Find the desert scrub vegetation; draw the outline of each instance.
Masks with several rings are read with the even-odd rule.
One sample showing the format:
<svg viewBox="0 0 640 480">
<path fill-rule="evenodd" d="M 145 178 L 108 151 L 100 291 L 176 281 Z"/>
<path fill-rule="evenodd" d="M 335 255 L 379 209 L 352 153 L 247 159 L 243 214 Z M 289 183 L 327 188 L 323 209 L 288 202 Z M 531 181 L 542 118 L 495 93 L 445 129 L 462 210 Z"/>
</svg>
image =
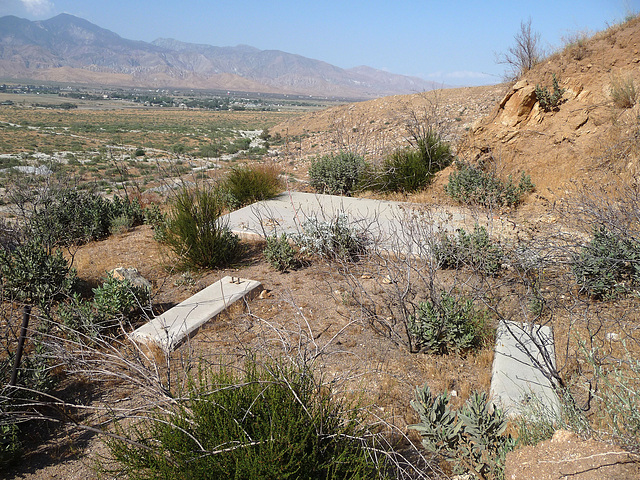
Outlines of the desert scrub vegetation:
<svg viewBox="0 0 640 480">
<path fill-rule="evenodd" d="M 515 447 L 516 443 L 510 434 L 504 434 L 508 424 L 503 411 L 493 406 L 485 392 L 473 392 L 463 407 L 456 411 L 449 407 L 449 398 L 447 394 L 433 395 L 428 385 L 416 388 L 415 398 L 410 404 L 419 416 L 420 423 L 409 426 L 421 435 L 422 443 L 426 450 L 442 457 L 452 465 L 454 473 L 461 474 L 471 473 L 475 478 L 486 479 L 503 478 L 506 454 Z"/>
<path fill-rule="evenodd" d="M 552 86 L 550 91 L 544 86 L 536 85 L 535 89 L 536 97 L 542 109 L 547 112 L 557 110 L 561 103 L 565 90 L 559 86 L 559 83 L 555 74 L 552 75 Z"/>
<path fill-rule="evenodd" d="M 498 241 L 490 238 L 486 227 L 475 224 L 473 232 L 468 233 L 464 228 L 457 229 L 457 235 L 450 234 L 445 231 L 440 234 L 437 240 L 433 245 L 433 254 L 441 269 L 456 269 L 468 267 L 485 275 L 493 276 L 498 274 L 505 259 L 504 251 Z"/>
<path fill-rule="evenodd" d="M 350 195 L 356 188 L 365 170 L 366 165 L 363 157 L 352 152 L 342 151 L 337 153 L 325 155 L 312 161 L 309 170 L 310 185 L 318 192 L 333 195 Z"/>
<path fill-rule="evenodd" d="M 511 175 L 505 181 L 501 180 L 489 162 L 480 164 L 476 166 L 460 160 L 456 165 L 456 171 L 450 174 L 448 183 L 444 187 L 446 193 L 454 199 L 462 203 L 480 205 L 486 208 L 507 207 L 514 207 L 521 203 L 525 195 L 533 191 L 535 187 L 530 177 L 523 171 L 517 185 Z"/>
<path fill-rule="evenodd" d="M 410 146 L 396 150 L 387 157 L 378 168 L 369 168 L 362 184 L 364 188 L 386 192 L 414 192 L 423 188 L 429 184 L 436 173 L 450 165 L 454 159 L 454 155 L 450 145 L 435 128 L 427 128 L 422 131 L 415 132 Z"/>
<path fill-rule="evenodd" d="M 182 267 L 187 268 L 215 268 L 228 265 L 237 259 L 241 252 L 241 248 L 239 238 L 231 232 L 221 217 L 228 205 L 224 190 L 217 186 L 200 185 L 182 187 L 174 196 L 167 215 L 165 224 L 160 227 L 161 231 L 159 238 L 181 259 Z"/>
<path fill-rule="evenodd" d="M 382 447 L 374 435 L 364 428 L 358 409 L 349 408 L 324 392 L 309 369 L 277 360 L 261 365 L 248 359 L 242 368 L 201 369 L 171 413 L 159 410 L 149 418 L 131 426 L 120 425 L 117 430 L 121 437 L 107 441 L 117 466 L 109 473 L 127 474 L 136 478 L 197 479 L 260 478 L 314 478 L 339 479 L 391 478 L 384 461 L 373 452 Z"/>
<path fill-rule="evenodd" d="M 613 75 L 610 80 L 610 85 L 609 94 L 615 106 L 619 108 L 632 108 L 636 103 L 638 95 L 634 79 L 630 74 L 623 75 L 622 73 L 617 75 Z"/>
<path fill-rule="evenodd" d="M 298 257 L 296 249 L 291 244 L 288 236 L 284 233 L 279 236 L 276 234 L 271 235 L 266 238 L 266 244 L 263 252 L 266 259 L 273 268 L 281 272 L 286 272 L 298 268 L 301 263 Z"/>
<path fill-rule="evenodd" d="M 267 200 L 274 197 L 280 193 L 283 189 L 279 174 L 279 170 L 275 165 L 259 164 L 260 165 L 244 166 L 231 168 L 223 183 L 223 187 L 228 193 L 229 197 L 228 201 L 232 207 L 241 207 L 258 201 Z"/>
<path fill-rule="evenodd" d="M 365 230 L 350 222 L 349 217 L 342 211 L 336 216 L 327 220 L 323 220 L 316 217 L 311 217 L 305 220 L 301 226 L 302 232 L 291 237 L 299 248 L 300 254 L 304 256 L 315 256 L 329 260 L 348 261 L 356 261 L 367 252 L 368 238 Z"/>
<path fill-rule="evenodd" d="M 454 352 L 458 354 L 468 352 L 481 346 L 491 337 L 489 323 L 486 312 L 476 308 L 470 298 L 466 298 L 452 294 L 443 290 L 435 301 L 419 302 L 416 314 L 409 317 L 408 331 L 414 338 L 414 345 L 417 350 L 434 354 L 443 354 Z"/>
</svg>

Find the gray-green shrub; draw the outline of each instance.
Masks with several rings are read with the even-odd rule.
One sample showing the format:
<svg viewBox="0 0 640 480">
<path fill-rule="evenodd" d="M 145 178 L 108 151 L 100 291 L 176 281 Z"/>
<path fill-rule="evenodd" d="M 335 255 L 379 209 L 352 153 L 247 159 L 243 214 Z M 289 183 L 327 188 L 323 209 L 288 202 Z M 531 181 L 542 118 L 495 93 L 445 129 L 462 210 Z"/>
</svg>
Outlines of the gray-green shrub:
<svg viewBox="0 0 640 480">
<path fill-rule="evenodd" d="M 551 93 L 546 87 L 541 87 L 540 85 L 536 85 L 535 90 L 536 96 L 541 108 L 545 111 L 551 111 L 557 109 L 562 102 L 562 97 L 565 91 L 565 89 L 559 87 L 559 84 L 555 74 L 552 75 L 552 89 Z"/>
<path fill-rule="evenodd" d="M 448 405 L 449 399 L 446 393 L 436 396 L 432 394 L 428 385 L 416 389 L 416 399 L 411 401 L 411 406 L 419 415 L 420 423 L 409 426 L 422 436 L 423 446 L 430 452 L 440 455 L 453 465 L 454 473 L 462 474 L 470 472 L 480 479 L 503 478 L 506 454 L 516 446 L 512 436 L 504 434 L 507 424 L 503 411 L 489 403 L 486 393 L 473 392 L 460 411 L 451 410 Z"/>
<path fill-rule="evenodd" d="M 591 240 L 573 257 L 573 272 L 582 292 L 601 298 L 611 298 L 628 292 L 640 284 L 640 243 L 637 238 L 622 235 L 602 226 L 594 228 Z"/>
<path fill-rule="evenodd" d="M 297 257 L 297 253 L 295 249 L 290 243 L 287 235 L 283 233 L 281 236 L 273 235 L 267 237 L 264 252 L 265 258 L 274 269 L 283 272 L 297 268 L 300 263 Z"/>
<path fill-rule="evenodd" d="M 408 330 L 415 340 L 415 346 L 421 351 L 434 354 L 461 353 L 480 347 L 488 337 L 489 328 L 487 314 L 475 307 L 471 299 L 462 297 L 457 297 L 445 291 L 441 291 L 439 297 L 433 301 L 420 302 L 415 314 L 409 317 Z"/>
<path fill-rule="evenodd" d="M 310 184 L 317 192 L 334 195 L 350 195 L 356 188 L 366 167 L 365 161 L 362 157 L 351 152 L 342 151 L 338 153 L 326 155 L 316 159 L 310 165 L 309 172 Z"/>
<path fill-rule="evenodd" d="M 494 172 L 488 171 L 484 165 L 475 166 L 465 162 L 459 162 L 455 165 L 458 170 L 450 174 L 448 183 L 444 187 L 446 193 L 454 199 L 462 203 L 481 205 L 488 208 L 506 206 L 516 206 L 521 203 L 525 195 L 534 190 L 535 186 L 527 174 L 523 171 L 517 186 L 510 175 L 505 182 L 497 177 Z"/>
<path fill-rule="evenodd" d="M 322 221 L 315 217 L 308 218 L 302 225 L 302 233 L 291 236 L 300 249 L 300 254 L 313 255 L 335 260 L 355 261 L 366 252 L 368 243 L 366 233 L 351 224 L 347 215 L 342 212 L 328 221 Z"/>
<path fill-rule="evenodd" d="M 475 224 L 473 232 L 467 233 L 463 228 L 457 229 L 457 237 L 444 231 L 433 247 L 433 254 L 438 264 L 444 269 L 457 269 L 465 267 L 470 267 L 482 274 L 492 276 L 497 275 L 502 267 L 504 252 L 499 244 L 491 239 L 485 227 Z"/>
<path fill-rule="evenodd" d="M 60 250 L 50 254 L 37 241 L 31 241 L 12 250 L 0 248 L 0 279 L 4 295 L 8 298 L 40 307 L 46 314 L 50 311 L 53 301 L 57 301 L 72 292 L 76 281 L 76 274 L 74 269 L 70 267 L 69 263 L 63 256 Z"/>
</svg>

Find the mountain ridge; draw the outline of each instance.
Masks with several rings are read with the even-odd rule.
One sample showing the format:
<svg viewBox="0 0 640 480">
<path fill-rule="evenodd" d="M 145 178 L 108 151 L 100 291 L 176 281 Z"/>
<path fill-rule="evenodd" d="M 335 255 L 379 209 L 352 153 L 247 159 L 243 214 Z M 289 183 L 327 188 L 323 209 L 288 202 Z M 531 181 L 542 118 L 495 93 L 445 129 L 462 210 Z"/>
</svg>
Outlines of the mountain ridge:
<svg viewBox="0 0 640 480">
<path fill-rule="evenodd" d="M 161 37 L 151 42 L 130 40 L 81 18 L 68 14 L 61 14 L 48 20 L 32 21 L 13 16 L 0 17 L 0 69 L 5 79 L 26 78 L 37 80 L 53 80 L 72 83 L 86 83 L 87 78 L 94 78 L 105 85 L 160 88 L 236 89 L 241 84 L 244 91 L 259 93 L 285 93 L 303 95 L 354 98 L 369 98 L 430 90 L 443 86 L 420 78 L 394 74 L 364 66 L 344 69 L 322 61 L 278 50 L 263 50 L 247 45 L 228 47 L 189 43 Z"/>
</svg>

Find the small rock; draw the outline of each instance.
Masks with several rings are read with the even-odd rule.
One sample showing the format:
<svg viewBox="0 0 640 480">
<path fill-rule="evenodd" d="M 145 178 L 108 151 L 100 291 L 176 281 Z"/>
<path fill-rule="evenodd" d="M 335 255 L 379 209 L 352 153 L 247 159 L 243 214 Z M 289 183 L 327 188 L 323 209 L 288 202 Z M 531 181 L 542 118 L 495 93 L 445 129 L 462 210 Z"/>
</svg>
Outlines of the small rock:
<svg viewBox="0 0 640 480">
<path fill-rule="evenodd" d="M 361 279 L 372 279 L 373 277 L 374 276 L 368 273 L 364 273 L 361 275 Z"/>
<path fill-rule="evenodd" d="M 152 287 L 150 282 L 141 275 L 136 268 L 131 267 L 127 268 L 123 267 L 118 267 L 109 272 L 112 277 L 117 280 L 121 281 L 128 280 L 132 284 L 137 287 L 146 289 L 150 292 Z"/>
<path fill-rule="evenodd" d="M 619 334 L 610 332 L 612 333 L 608 333 L 605 335 L 605 339 L 608 341 L 618 341 L 620 337 Z"/>
<path fill-rule="evenodd" d="M 263 289 L 259 295 L 259 299 L 264 299 L 272 297 L 272 294 L 270 290 L 264 289 Z"/>
<path fill-rule="evenodd" d="M 382 279 L 382 283 L 385 284 L 391 284 L 395 283 L 388 274 Z"/>
</svg>

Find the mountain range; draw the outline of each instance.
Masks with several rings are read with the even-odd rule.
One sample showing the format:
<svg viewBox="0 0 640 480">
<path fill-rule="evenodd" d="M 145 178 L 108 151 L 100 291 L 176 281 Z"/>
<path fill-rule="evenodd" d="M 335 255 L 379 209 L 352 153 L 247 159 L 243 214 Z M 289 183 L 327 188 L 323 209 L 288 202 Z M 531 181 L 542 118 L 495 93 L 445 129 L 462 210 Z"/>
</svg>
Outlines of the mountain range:
<svg viewBox="0 0 640 480">
<path fill-rule="evenodd" d="M 325 62 L 277 50 L 261 50 L 250 46 L 220 47 L 182 42 L 162 37 L 150 43 L 125 39 L 115 33 L 72 15 L 61 14 L 45 21 L 32 21 L 13 16 L 0 17 L 0 77 L 5 81 L 12 79 L 26 79 L 85 84 L 135 87 L 204 89 L 351 98 L 371 98 L 397 94 L 414 93 L 443 87 L 442 85 L 415 77 L 394 74 L 364 66 L 348 69 L 343 69 Z"/>
</svg>

